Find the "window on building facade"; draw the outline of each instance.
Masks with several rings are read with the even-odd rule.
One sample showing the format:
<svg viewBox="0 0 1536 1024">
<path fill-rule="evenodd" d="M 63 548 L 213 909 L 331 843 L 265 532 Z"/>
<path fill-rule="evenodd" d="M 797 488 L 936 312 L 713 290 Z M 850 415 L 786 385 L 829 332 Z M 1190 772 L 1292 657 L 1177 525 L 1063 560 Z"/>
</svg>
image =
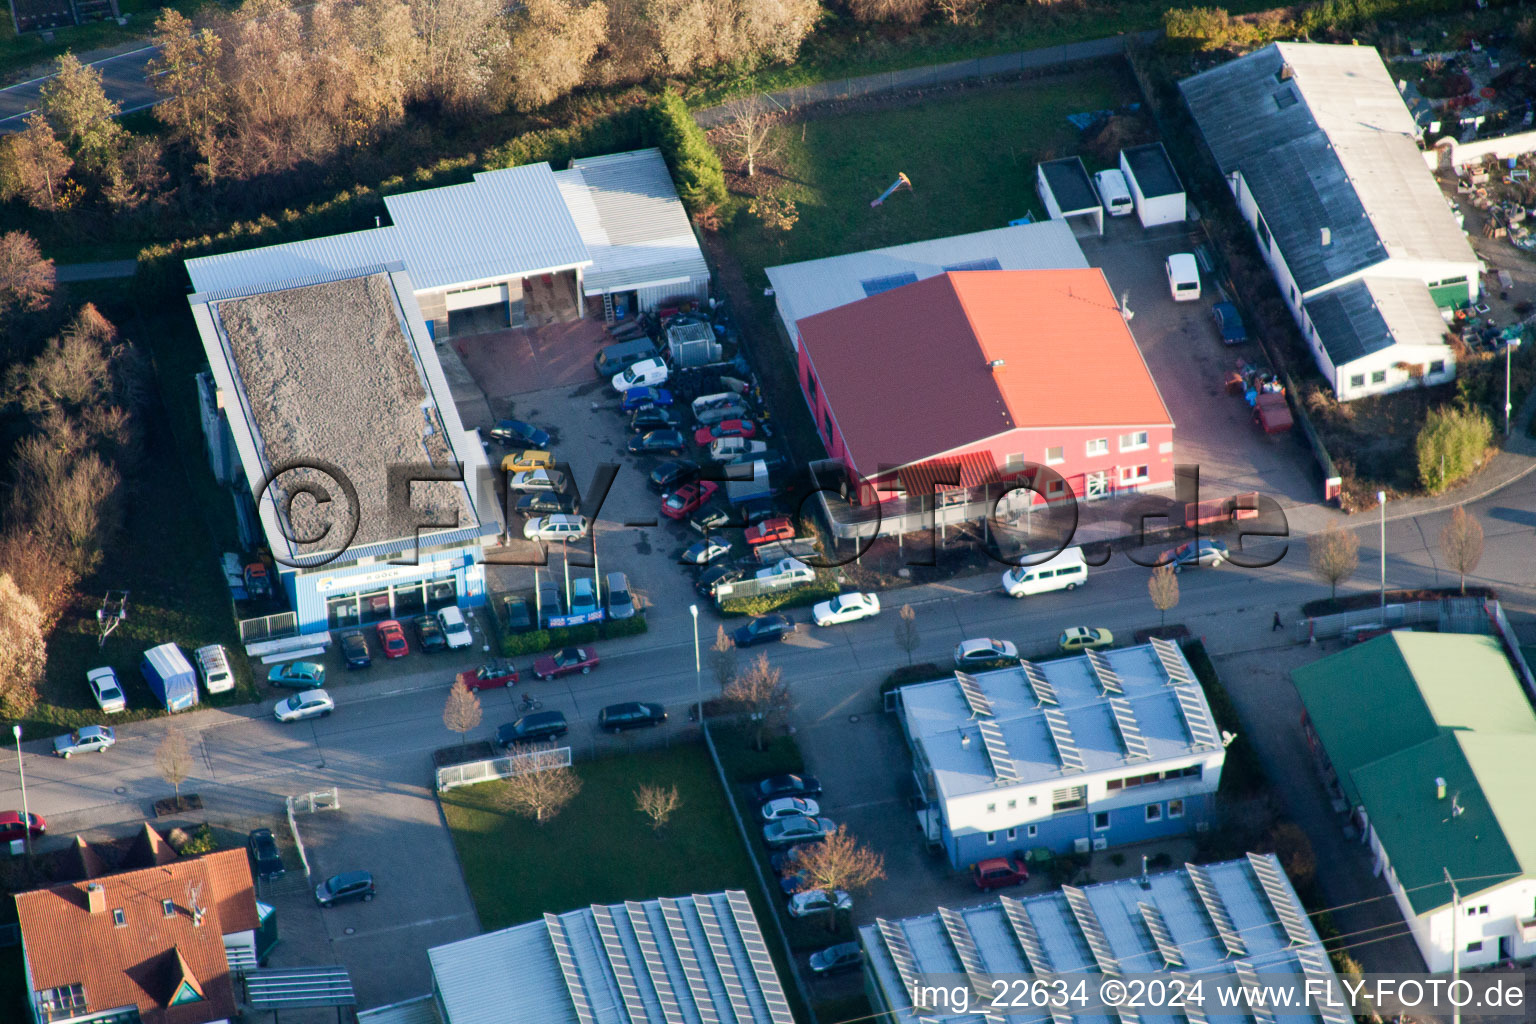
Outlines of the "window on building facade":
<svg viewBox="0 0 1536 1024">
<path fill-rule="evenodd" d="M 1147 448 L 1149 441 L 1149 435 L 1147 431 L 1139 431 L 1119 435 L 1119 448 L 1120 452 L 1132 451 Z"/>
<path fill-rule="evenodd" d="M 1047 480 L 1046 489 L 1046 494 L 1047 498 L 1054 498 L 1062 496 L 1066 493 L 1066 485 L 1064 480 L 1058 479 Z"/>
<path fill-rule="evenodd" d="M 1006 471 L 1017 471 L 1023 469 L 1025 465 L 1025 458 L 1023 453 L 1013 453 L 1006 456 L 1004 467 Z"/>
<path fill-rule="evenodd" d="M 988 803 L 986 809 L 987 813 L 990 814 L 995 813 L 996 809 L 996 803 Z"/>
<path fill-rule="evenodd" d="M 1037 837 L 1038 832 L 1038 826 L 1033 824 L 1027 825 L 1026 835 L 1031 838 Z"/>
<path fill-rule="evenodd" d="M 1081 808 L 1086 806 L 1086 787 L 1082 785 L 1053 791 L 1052 806 L 1053 811 L 1060 811 Z"/>
<path fill-rule="evenodd" d="M 1144 481 L 1149 478 L 1149 465 L 1120 467 L 1120 484 L 1131 484 Z"/>
<path fill-rule="evenodd" d="M 1445 360 L 1432 360 L 1429 365 L 1429 374 L 1435 374 L 1443 373 L 1445 370 Z"/>
<path fill-rule="evenodd" d="M 1007 830 L 1007 836 L 1006 834 L 1007 841 L 1012 842 L 1016 840 L 1017 836 L 1017 828 L 1015 827 Z"/>
<path fill-rule="evenodd" d="M 1161 821 L 1163 808 L 1161 804 L 1150 804 L 1145 806 L 1145 816 L 1147 823 Z"/>
<path fill-rule="evenodd" d="M 986 832 L 986 842 L 989 846 L 995 844 L 996 840 L 996 832 Z"/>
<path fill-rule="evenodd" d="M 1481 951 L 1483 944 L 1481 940 L 1468 943 L 1466 947 L 1466 952 L 1477 952 Z"/>
<path fill-rule="evenodd" d="M 1356 388 L 1363 387 L 1365 382 L 1365 378 L 1363 374 L 1356 374 L 1350 376 L 1350 388 Z"/>
<path fill-rule="evenodd" d="M 1371 375 L 1371 384 L 1377 384 L 1384 383 L 1386 379 L 1386 371 L 1384 370 L 1373 371 Z"/>
<path fill-rule="evenodd" d="M 1108 812 L 1095 812 L 1093 826 L 1095 831 L 1107 830 L 1110 826 L 1110 816 Z"/>
<path fill-rule="evenodd" d="M 1047 465 L 1060 463 L 1064 461 L 1064 450 L 1062 446 L 1055 446 L 1053 447 L 1048 447 L 1045 452 L 1045 461 Z"/>
<path fill-rule="evenodd" d="M 1167 805 L 1167 814 L 1170 819 L 1177 818 L 1182 818 L 1184 811 L 1184 801 L 1181 799 L 1170 799 Z"/>
<path fill-rule="evenodd" d="M 814 402 L 817 392 L 817 382 L 815 376 L 807 366 L 806 377 L 806 386 L 808 397 Z"/>
<path fill-rule="evenodd" d="M 1028 797 L 1028 806 L 1037 806 L 1037 797 L 1033 795 Z"/>
<path fill-rule="evenodd" d="M 1016 809 L 1017 805 L 1017 799 L 1010 799 L 1007 804 L 1007 808 L 1010 810 Z"/>
<path fill-rule="evenodd" d="M 1262 214 L 1256 210 L 1255 213 L 1255 229 L 1260 241 L 1261 246 L 1267 251 L 1270 246 L 1270 234 Z"/>
<path fill-rule="evenodd" d="M 1103 455 L 1109 453 L 1109 443 L 1107 438 L 1090 439 L 1086 444 L 1086 455 L 1091 457 Z"/>
</svg>

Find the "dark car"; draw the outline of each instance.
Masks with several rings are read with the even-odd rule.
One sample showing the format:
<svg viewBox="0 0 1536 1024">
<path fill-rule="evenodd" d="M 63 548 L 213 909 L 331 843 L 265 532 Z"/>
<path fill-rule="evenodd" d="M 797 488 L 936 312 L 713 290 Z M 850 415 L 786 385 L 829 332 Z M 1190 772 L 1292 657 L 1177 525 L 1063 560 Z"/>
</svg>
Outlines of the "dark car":
<svg viewBox="0 0 1536 1024">
<path fill-rule="evenodd" d="M 354 631 L 342 634 L 340 641 L 340 645 L 345 664 L 348 669 L 357 669 L 369 667 L 371 663 L 371 657 L 365 636 L 360 632 Z"/>
<path fill-rule="evenodd" d="M 984 891 L 1025 883 L 1029 878 L 1029 873 L 1022 857 L 1016 855 L 1012 857 L 999 857 L 984 859 L 973 865 L 972 871 L 973 881 L 979 889 Z"/>
<path fill-rule="evenodd" d="M 735 644 L 739 649 L 763 643 L 782 641 L 796 631 L 796 624 L 788 616 L 781 614 L 773 614 L 755 618 L 735 630 L 733 636 Z"/>
<path fill-rule="evenodd" d="M 695 590 L 702 598 L 713 598 L 716 588 L 722 584 L 737 582 L 744 578 L 746 574 L 744 570 L 735 567 L 715 565 L 708 568 L 701 572 L 695 583 Z"/>
<path fill-rule="evenodd" d="M 538 449 L 546 449 L 552 439 L 548 432 L 529 423 L 517 420 L 508 419 L 501 421 L 489 431 L 492 439 L 513 446 Z"/>
<path fill-rule="evenodd" d="M 1198 541 L 1187 542 L 1173 549 L 1163 552 L 1159 558 L 1159 564 L 1171 564 L 1175 573 L 1196 566 L 1208 566 L 1214 568 L 1220 565 L 1230 557 L 1229 549 L 1225 543 L 1219 540 L 1201 537 Z"/>
<path fill-rule="evenodd" d="M 559 584 L 552 580 L 544 579 L 538 583 L 538 610 L 540 615 L 546 622 L 552 616 L 564 615 Z"/>
<path fill-rule="evenodd" d="M 270 829 L 262 828 L 251 832 L 248 837 L 248 852 L 254 874 L 260 879 L 276 879 L 284 876 L 285 869 L 277 843 Z"/>
<path fill-rule="evenodd" d="M 673 394 L 669 389 L 657 387 L 640 387 L 627 390 L 623 395 L 620 409 L 625 412 L 631 412 L 647 407 L 670 407 L 673 403 Z"/>
<path fill-rule="evenodd" d="M 561 711 L 547 711 L 525 715 L 498 728 L 495 741 L 502 747 L 541 742 L 562 737 L 568 733 L 568 722 Z"/>
<path fill-rule="evenodd" d="M 604 707 L 599 714 L 599 724 L 602 729 L 612 732 L 649 726 L 659 726 L 667 720 L 667 713 L 661 704 L 642 702 L 624 702 Z"/>
<path fill-rule="evenodd" d="M 818 976 L 826 976 L 852 970 L 861 966 L 863 962 L 863 953 L 860 944 L 855 941 L 831 946 L 811 954 L 808 961 L 811 971 Z"/>
<path fill-rule="evenodd" d="M 671 429 L 659 429 L 636 435 L 627 442 L 627 450 L 632 454 L 658 454 L 679 455 L 686 450 L 688 442 L 681 432 Z"/>
<path fill-rule="evenodd" d="M 787 774 L 767 778 L 756 785 L 755 795 L 759 803 L 786 796 L 805 797 L 818 797 L 823 792 L 818 778 L 806 775 Z"/>
<path fill-rule="evenodd" d="M 544 490 L 524 494 L 519 497 L 514 508 L 515 512 L 524 517 L 552 514 L 567 514 L 572 511 L 570 499 L 558 491 Z"/>
<path fill-rule="evenodd" d="M 364 902 L 372 901 L 376 892 L 375 884 L 372 875 L 365 871 L 355 871 L 334 875 L 318 885 L 315 892 L 317 902 L 323 907 L 330 907 L 337 903 L 360 900 Z"/>
<path fill-rule="evenodd" d="M 1233 304 L 1226 302 L 1218 302 L 1212 306 L 1212 315 L 1224 344 L 1238 344 L 1246 341 L 1248 336 L 1245 325 L 1238 310 Z"/>
<path fill-rule="evenodd" d="M 658 429 L 676 428 L 678 424 L 677 416 L 671 409 L 653 406 L 636 409 L 630 417 L 630 429 L 635 432 L 645 432 Z"/>
<path fill-rule="evenodd" d="M 670 492 L 680 485 L 696 478 L 700 471 L 699 466 L 691 461 L 681 460 L 670 460 L 662 462 L 653 468 L 649 475 L 649 483 L 652 490 L 660 492 Z"/>
<path fill-rule="evenodd" d="M 418 644 L 423 652 L 434 652 L 447 649 L 447 639 L 434 615 L 424 614 L 412 618 L 412 627 L 417 639 Z"/>
<path fill-rule="evenodd" d="M 536 659 L 532 668 L 533 675 L 537 678 L 546 680 L 573 673 L 587 674 L 601 662 L 594 648 L 568 647 Z"/>
<path fill-rule="evenodd" d="M 646 336 L 635 339 L 606 346 L 594 357 L 594 369 L 600 378 L 609 378 L 644 360 L 659 357 L 661 354 L 652 340 Z"/>
<path fill-rule="evenodd" d="M 528 602 L 525 598 L 514 596 L 507 596 L 502 599 L 502 617 L 508 631 L 515 633 L 528 632 L 535 628 L 532 610 Z"/>
<path fill-rule="evenodd" d="M 733 524 L 732 516 L 728 511 L 716 504 L 708 504 L 696 510 L 687 520 L 691 528 L 698 532 L 707 534 L 718 531 Z"/>
</svg>

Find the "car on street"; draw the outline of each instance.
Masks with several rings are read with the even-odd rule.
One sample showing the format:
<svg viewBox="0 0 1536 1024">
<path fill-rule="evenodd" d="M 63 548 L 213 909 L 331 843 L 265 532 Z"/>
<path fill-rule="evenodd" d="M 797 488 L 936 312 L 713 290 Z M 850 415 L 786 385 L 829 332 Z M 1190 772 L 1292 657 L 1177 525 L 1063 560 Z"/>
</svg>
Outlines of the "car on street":
<svg viewBox="0 0 1536 1024">
<path fill-rule="evenodd" d="M 699 566 L 706 565 L 730 554 L 732 549 L 730 542 L 720 536 L 712 534 L 686 548 L 680 557 L 682 563 Z"/>
<path fill-rule="evenodd" d="M 1201 538 L 1196 541 L 1190 541 L 1162 553 L 1157 561 L 1161 564 L 1171 565 L 1175 573 L 1196 566 L 1208 566 L 1214 568 L 1220 565 L 1230 557 L 1227 545 L 1223 541 L 1207 538 Z"/>
<path fill-rule="evenodd" d="M 271 830 L 266 828 L 259 828 L 249 833 L 247 847 L 253 873 L 258 879 L 271 880 L 282 878 L 286 871 L 277 842 Z"/>
<path fill-rule="evenodd" d="M 853 904 L 851 896 L 844 890 L 836 890 L 832 893 L 819 889 L 799 891 L 790 896 L 787 909 L 790 917 L 799 918 L 836 911 L 850 911 Z"/>
<path fill-rule="evenodd" d="M 568 721 L 561 711 L 542 711 L 525 715 L 498 728 L 495 741 L 503 748 L 521 744 L 539 743 L 563 737 L 568 731 Z"/>
<path fill-rule="evenodd" d="M 1114 641 L 1113 633 L 1107 629 L 1088 627 L 1071 627 L 1063 631 L 1058 642 L 1059 650 L 1068 653 L 1076 653 L 1087 650 L 1094 650 L 1111 646 Z"/>
<path fill-rule="evenodd" d="M 660 357 L 651 357 L 639 361 L 613 376 L 611 380 L 612 387 L 622 394 L 640 387 L 659 386 L 667 381 L 669 374 L 669 367 Z"/>
<path fill-rule="evenodd" d="M 507 482 L 510 490 L 520 492 L 543 490 L 559 490 L 563 485 L 563 476 L 559 472 L 546 468 L 536 468 L 514 473 Z"/>
<path fill-rule="evenodd" d="M 472 646 L 473 636 L 462 612 L 457 606 L 449 605 L 437 611 L 438 624 L 443 631 L 450 649 L 456 649 Z"/>
<path fill-rule="evenodd" d="M 679 421 L 675 413 L 668 407 L 646 406 L 635 410 L 630 416 L 629 425 L 632 433 L 643 434 L 650 431 L 667 429 L 674 430 L 678 427 Z"/>
<path fill-rule="evenodd" d="M 999 661 L 1018 661 L 1018 651 L 1016 645 L 1011 642 L 987 638 L 964 639 L 954 650 L 954 663 L 957 668 L 963 669 L 990 665 Z"/>
<path fill-rule="evenodd" d="M 546 450 L 536 449 L 524 449 L 513 451 L 502 458 L 501 469 L 505 472 L 510 472 L 514 473 L 542 468 L 546 469 L 554 465 L 554 457 L 552 453 Z"/>
<path fill-rule="evenodd" d="M 601 662 L 595 648 L 567 647 L 536 659 L 532 667 L 532 673 L 538 679 L 547 680 L 574 673 L 587 674 Z"/>
<path fill-rule="evenodd" d="M 520 496 L 515 503 L 514 511 L 525 518 L 545 514 L 571 513 L 571 500 L 561 492 L 547 490 L 527 493 Z"/>
<path fill-rule="evenodd" d="M 339 644 L 345 666 L 349 669 L 359 669 L 371 666 L 371 655 L 364 633 L 355 630 L 341 634 Z"/>
<path fill-rule="evenodd" d="M 525 421 L 506 419 L 500 421 L 489 432 L 492 439 L 505 444 L 512 444 L 539 449 L 547 448 L 551 440 L 550 433 Z"/>
<path fill-rule="evenodd" d="M 412 623 L 418 645 L 423 652 L 434 652 L 447 649 L 447 640 L 436 620 L 433 616 L 426 614 L 414 616 Z"/>
<path fill-rule="evenodd" d="M 820 797 L 823 790 L 818 779 L 813 776 L 797 774 L 784 774 L 770 777 L 759 782 L 755 788 L 756 799 L 761 803 L 782 797 L 791 796 L 807 798 Z"/>
<path fill-rule="evenodd" d="M 637 606 L 626 575 L 621 572 L 608 573 L 606 579 L 606 590 L 608 609 L 608 618 L 618 620 L 632 618 L 637 612 Z"/>
<path fill-rule="evenodd" d="M 808 959 L 810 970 L 815 976 L 827 976 L 854 970 L 862 966 L 864 958 L 861 945 L 856 942 L 846 942 L 827 947 L 812 953 Z"/>
<path fill-rule="evenodd" d="M 781 848 L 805 843 L 822 841 L 837 830 L 835 823 L 825 817 L 809 817 L 802 815 L 795 815 L 764 824 L 762 831 L 764 842 L 771 848 Z"/>
<path fill-rule="evenodd" d="M 1212 315 L 1223 343 L 1229 345 L 1242 343 L 1248 340 L 1246 326 L 1236 306 L 1229 302 L 1216 302 L 1212 307 Z"/>
<path fill-rule="evenodd" d="M 681 520 L 706 503 L 719 489 L 719 485 L 713 481 L 697 480 L 683 485 L 671 493 L 662 501 L 661 510 L 665 517 L 675 520 Z"/>
<path fill-rule="evenodd" d="M 42 816 L 28 812 L 25 823 L 21 812 L 13 811 L 0 812 L 0 842 L 9 842 L 22 839 L 28 832 L 33 839 L 39 837 L 46 833 L 46 821 Z"/>
<path fill-rule="evenodd" d="M 667 389 L 656 387 L 641 387 L 628 390 L 623 395 L 620 409 L 624 412 L 631 412 L 647 406 L 660 407 L 668 407 L 674 404 L 673 393 Z"/>
<path fill-rule="evenodd" d="M 714 597 L 716 588 L 724 584 L 737 582 L 745 578 L 747 572 L 739 567 L 719 565 L 713 565 L 702 571 L 695 582 L 694 589 L 700 597 L 710 599 Z"/>
<path fill-rule="evenodd" d="M 326 679 L 326 671 L 324 666 L 318 663 L 305 661 L 296 661 L 275 666 L 269 670 L 268 677 L 269 684 L 276 686 L 304 689 L 323 687 Z"/>
<path fill-rule="evenodd" d="M 797 630 L 796 623 L 787 615 L 775 613 L 754 618 L 744 625 L 737 628 L 732 635 L 736 647 L 745 648 L 765 643 L 783 641 Z"/>
<path fill-rule="evenodd" d="M 820 814 L 819 805 L 815 799 L 802 797 L 781 797 L 769 801 L 761 806 L 761 813 L 764 821 L 772 821 L 795 815 L 815 817 Z"/>
<path fill-rule="evenodd" d="M 717 439 L 729 437 L 738 437 L 749 439 L 755 437 L 758 429 L 755 421 L 750 419 L 727 419 L 711 426 L 699 428 L 694 435 L 694 442 L 700 446 L 707 446 Z"/>
<path fill-rule="evenodd" d="M 353 871 L 334 875 L 317 885 L 315 892 L 316 901 L 322 907 L 330 907 L 338 903 L 354 901 L 370 902 L 376 894 L 376 887 L 372 875 L 365 871 Z"/>
<path fill-rule="evenodd" d="M 98 707 L 105 713 L 116 713 L 126 710 L 126 698 L 113 669 L 109 667 L 101 667 L 87 671 L 88 686 Z"/>
<path fill-rule="evenodd" d="M 750 546 L 754 546 L 795 539 L 796 531 L 793 521 L 787 517 L 775 517 L 761 522 L 746 529 L 745 534 L 746 543 Z"/>
<path fill-rule="evenodd" d="M 115 743 L 115 731 L 109 726 L 89 725 L 55 738 L 53 744 L 53 753 L 66 759 L 78 753 L 103 752 Z"/>
<path fill-rule="evenodd" d="M 502 688 L 519 683 L 519 672 L 510 661 L 498 658 L 485 663 L 475 668 L 462 671 L 456 674 L 455 681 L 463 684 L 471 690 L 480 690 Z"/>
<path fill-rule="evenodd" d="M 852 592 L 839 595 L 831 600 L 818 603 L 813 607 L 812 618 L 816 625 L 822 627 L 853 622 L 879 614 L 881 609 L 878 595 L 871 593 Z"/>
<path fill-rule="evenodd" d="M 715 461 L 726 462 L 739 458 L 752 457 L 767 451 L 768 446 L 766 442 L 738 437 L 724 437 L 711 442 L 709 446 L 710 457 Z"/>
<path fill-rule="evenodd" d="M 310 718 L 328 716 L 335 708 L 334 701 L 324 689 L 314 689 L 299 693 L 277 703 L 274 709 L 274 716 L 278 722 L 291 722 Z"/>
<path fill-rule="evenodd" d="M 630 454 L 655 454 L 680 455 L 686 450 L 687 440 L 682 433 L 674 429 L 655 429 L 631 437 L 625 446 Z"/>
<path fill-rule="evenodd" d="M 771 853 L 769 859 L 772 870 L 780 876 L 796 875 L 801 877 L 800 863 L 804 850 L 799 847 L 791 847 Z M 798 891 L 795 888 L 787 888 L 786 892 Z"/>
<path fill-rule="evenodd" d="M 601 610 L 596 593 L 595 582 L 592 578 L 580 577 L 573 580 L 571 584 L 570 609 L 570 615 L 593 615 Z"/>
<path fill-rule="evenodd" d="M 974 884 L 983 891 L 1020 884 L 1029 880 L 1029 873 L 1022 857 L 1015 855 L 1011 857 L 995 857 L 978 861 L 972 868 L 972 876 Z"/>
<path fill-rule="evenodd" d="M 665 723 L 668 717 L 662 704 L 647 702 L 623 702 L 603 707 L 599 713 L 599 727 L 606 731 L 615 732 L 649 726 L 659 726 Z"/>
<path fill-rule="evenodd" d="M 579 540 L 587 536 L 588 522 L 585 516 L 566 514 L 554 514 L 554 515 L 534 517 L 524 523 L 523 533 L 526 540 L 562 541 Z"/>
<path fill-rule="evenodd" d="M 406 656 L 409 652 L 409 647 L 403 628 L 398 620 L 391 619 L 376 624 L 375 628 L 377 637 L 386 658 L 391 660 Z"/>
<path fill-rule="evenodd" d="M 695 462 L 684 460 L 668 460 L 657 464 L 648 475 L 649 484 L 652 490 L 664 493 L 673 490 L 678 486 L 696 478 L 701 470 Z"/>
</svg>

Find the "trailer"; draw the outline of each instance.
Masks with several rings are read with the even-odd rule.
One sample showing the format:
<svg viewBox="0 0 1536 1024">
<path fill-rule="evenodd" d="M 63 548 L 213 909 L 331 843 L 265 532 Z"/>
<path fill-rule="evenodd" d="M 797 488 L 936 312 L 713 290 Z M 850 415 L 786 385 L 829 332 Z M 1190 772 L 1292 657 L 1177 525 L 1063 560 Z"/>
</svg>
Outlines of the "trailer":
<svg viewBox="0 0 1536 1024">
<path fill-rule="evenodd" d="M 191 708 L 199 703 L 196 673 L 183 653 L 175 643 L 167 643 L 146 651 L 141 662 L 141 673 L 147 684 L 167 711 L 175 712 Z"/>
<path fill-rule="evenodd" d="M 1258 492 L 1250 492 L 1235 496 L 1190 503 L 1186 504 L 1184 511 L 1184 527 L 1189 528 L 1259 518 Z"/>
<path fill-rule="evenodd" d="M 1293 427 L 1293 417 L 1283 393 L 1265 392 L 1256 395 L 1253 411 L 1253 422 L 1268 434 L 1284 433 Z"/>
</svg>

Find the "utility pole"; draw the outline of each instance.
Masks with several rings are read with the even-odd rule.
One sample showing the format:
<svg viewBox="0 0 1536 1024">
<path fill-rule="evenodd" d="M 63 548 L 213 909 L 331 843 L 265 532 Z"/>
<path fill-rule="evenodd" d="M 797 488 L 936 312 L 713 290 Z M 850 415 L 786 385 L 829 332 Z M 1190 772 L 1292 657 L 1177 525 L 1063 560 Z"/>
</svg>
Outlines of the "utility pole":
<svg viewBox="0 0 1536 1024">
<path fill-rule="evenodd" d="M 1444 876 L 1451 889 L 1452 899 L 1451 903 L 1452 913 L 1451 933 L 1452 981 L 1452 991 L 1454 991 L 1459 980 L 1459 953 L 1460 949 L 1458 931 L 1460 914 L 1459 891 L 1447 868 L 1443 868 Z M 1453 1009 L 1452 1024 L 1461 1024 L 1460 1002 L 1453 999 Z"/>
<path fill-rule="evenodd" d="M 1512 410 L 1510 390 L 1511 356 L 1513 344 L 1507 339 L 1504 346 L 1506 358 L 1504 417 L 1504 432 L 1507 438 L 1510 433 L 1510 419 Z"/>
</svg>

